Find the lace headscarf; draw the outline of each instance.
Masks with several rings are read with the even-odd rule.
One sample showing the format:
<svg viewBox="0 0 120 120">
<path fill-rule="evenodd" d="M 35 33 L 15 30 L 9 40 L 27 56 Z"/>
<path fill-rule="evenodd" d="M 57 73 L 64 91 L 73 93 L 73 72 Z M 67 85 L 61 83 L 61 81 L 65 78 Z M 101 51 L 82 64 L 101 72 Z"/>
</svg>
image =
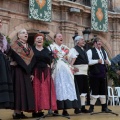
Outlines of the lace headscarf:
<svg viewBox="0 0 120 120">
<path fill-rule="evenodd" d="M 3 52 L 7 50 L 7 41 L 5 36 L 0 33 L 0 50 Z"/>
</svg>

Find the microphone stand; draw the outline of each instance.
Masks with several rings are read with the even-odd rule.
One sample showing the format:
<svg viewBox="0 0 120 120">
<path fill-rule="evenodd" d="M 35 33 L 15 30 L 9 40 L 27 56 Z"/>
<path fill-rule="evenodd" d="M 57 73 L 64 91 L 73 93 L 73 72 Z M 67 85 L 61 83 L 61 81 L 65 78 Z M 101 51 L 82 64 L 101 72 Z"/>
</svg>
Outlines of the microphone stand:
<svg viewBox="0 0 120 120">
<path fill-rule="evenodd" d="M 107 75 L 106 73 L 105 80 L 105 90 L 106 104 L 106 108 L 109 110 L 106 112 L 107 111 L 101 112 L 95 112 L 94 114 L 94 112 L 90 114 L 92 115 L 101 113 L 110 113 L 115 115 L 118 116 L 120 114 L 115 113 L 108 109 L 107 105 L 108 98 L 107 91 L 108 86 L 107 79 Z M 103 55 L 100 50 L 100 54 L 101 54 L 103 61 L 104 59 L 104 63 L 105 65 L 107 71 L 108 69 L 108 65 L 106 63 L 104 57 L 103 59 Z M 106 55 L 106 57 L 107 57 L 107 56 Z"/>
<path fill-rule="evenodd" d="M 50 99 L 49 97 L 50 102 L 49 100 L 50 105 L 50 109 L 49 109 L 47 114 L 35 120 L 39 120 L 48 116 L 52 116 L 51 115 L 55 116 L 59 116 L 64 117 L 70 119 L 70 117 L 68 116 L 61 115 L 57 114 L 52 111 L 52 103 L 51 99 L 52 95 L 52 87 L 51 89 L 52 85 L 52 77 L 51 79 L 52 75 L 52 71 L 51 64 L 50 67 L 50 88 L 49 95 Z M 40 33 L 43 33 L 45 37 L 45 40 L 47 40 L 46 35 L 50 33 L 46 31 L 40 31 Z M 53 55 L 53 53 L 51 48 L 49 44 L 48 46 L 50 49 L 50 55 L 54 56 Z M 52 58 L 50 58 L 50 64 L 52 63 Z M 43 102 L 44 102 L 44 101 L 43 100 Z"/>
</svg>

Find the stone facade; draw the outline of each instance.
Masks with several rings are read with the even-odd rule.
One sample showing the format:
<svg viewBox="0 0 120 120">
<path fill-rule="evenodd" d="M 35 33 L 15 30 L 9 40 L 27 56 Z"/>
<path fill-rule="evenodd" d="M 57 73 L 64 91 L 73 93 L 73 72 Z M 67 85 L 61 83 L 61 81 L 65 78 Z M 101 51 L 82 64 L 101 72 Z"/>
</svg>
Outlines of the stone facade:
<svg viewBox="0 0 120 120">
<path fill-rule="evenodd" d="M 73 47 L 74 45 L 72 37 L 74 36 L 75 31 L 79 31 L 78 32 L 81 36 L 83 31 L 85 27 L 90 27 L 91 25 L 91 16 L 90 12 L 91 8 L 87 6 L 80 4 L 80 0 L 78 0 L 74 2 L 67 0 L 52 0 L 52 22 L 45 22 L 34 20 L 29 19 L 28 16 L 29 0 L 0 0 L 0 16 L 3 20 L 3 27 L 2 31 L 4 34 L 9 36 L 11 40 L 13 40 L 17 39 L 16 36 L 17 32 L 22 28 L 23 28 L 27 29 L 30 34 L 34 33 L 38 30 L 48 31 L 50 32 L 49 36 L 53 39 L 54 34 L 58 32 L 62 32 L 64 39 L 64 43 L 70 47 Z M 120 12 L 119 14 L 120 9 L 120 5 L 117 0 L 112 0 L 112 4 L 114 9 L 113 13 L 109 11 L 109 30 L 107 33 L 101 32 L 91 31 L 90 38 L 91 38 L 95 35 L 96 35 L 102 39 L 104 47 L 107 51 L 110 57 L 111 57 L 119 53 L 120 53 Z M 70 11 L 71 6 L 72 7 L 80 9 L 80 13 L 70 12 Z"/>
</svg>

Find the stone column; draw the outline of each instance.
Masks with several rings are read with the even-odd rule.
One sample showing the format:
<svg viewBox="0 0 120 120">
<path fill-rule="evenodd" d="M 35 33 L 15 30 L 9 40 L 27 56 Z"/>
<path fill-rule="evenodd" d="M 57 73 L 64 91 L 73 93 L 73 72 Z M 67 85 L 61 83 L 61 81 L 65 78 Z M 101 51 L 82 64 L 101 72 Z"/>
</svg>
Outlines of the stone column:
<svg viewBox="0 0 120 120">
<path fill-rule="evenodd" d="M 113 8 L 115 12 L 120 12 L 120 0 L 112 0 L 113 4 Z"/>
</svg>

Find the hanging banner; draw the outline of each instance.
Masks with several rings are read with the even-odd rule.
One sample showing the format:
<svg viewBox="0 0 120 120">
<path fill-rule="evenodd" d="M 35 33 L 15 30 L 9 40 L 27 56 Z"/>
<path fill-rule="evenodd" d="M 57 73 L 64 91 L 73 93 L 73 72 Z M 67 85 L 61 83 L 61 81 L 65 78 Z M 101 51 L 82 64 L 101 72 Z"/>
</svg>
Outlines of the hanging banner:
<svg viewBox="0 0 120 120">
<path fill-rule="evenodd" d="M 108 0 L 91 0 L 91 29 L 96 31 L 100 31 L 107 32 L 108 30 Z"/>
<path fill-rule="evenodd" d="M 52 5 L 51 0 L 29 0 L 29 17 L 30 19 L 34 19 L 44 21 L 51 21 L 52 14 L 51 7 L 51 3 Z"/>
</svg>

